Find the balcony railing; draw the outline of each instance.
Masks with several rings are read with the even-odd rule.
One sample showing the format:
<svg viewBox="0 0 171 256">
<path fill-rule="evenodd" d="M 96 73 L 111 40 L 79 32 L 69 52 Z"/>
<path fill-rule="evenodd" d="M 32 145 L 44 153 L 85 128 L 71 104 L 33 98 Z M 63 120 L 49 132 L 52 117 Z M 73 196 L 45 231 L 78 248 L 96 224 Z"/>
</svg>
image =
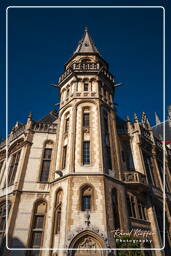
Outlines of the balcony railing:
<svg viewBox="0 0 171 256">
<path fill-rule="evenodd" d="M 125 172 L 124 175 L 124 181 L 127 183 L 135 184 L 140 183 L 146 185 L 147 183 L 146 176 L 143 174 L 136 171 L 128 171 L 130 172 Z"/>
<path fill-rule="evenodd" d="M 90 72 L 96 72 L 101 71 L 106 77 L 112 81 L 113 81 L 113 76 L 107 71 L 100 66 L 100 63 L 96 62 L 88 62 L 84 63 L 75 63 L 70 66 L 72 67 L 70 67 L 61 75 L 59 79 L 59 83 L 61 83 L 65 78 L 69 77 L 71 73 L 76 72 L 84 72 L 82 71 L 87 72 L 85 71 Z"/>
</svg>

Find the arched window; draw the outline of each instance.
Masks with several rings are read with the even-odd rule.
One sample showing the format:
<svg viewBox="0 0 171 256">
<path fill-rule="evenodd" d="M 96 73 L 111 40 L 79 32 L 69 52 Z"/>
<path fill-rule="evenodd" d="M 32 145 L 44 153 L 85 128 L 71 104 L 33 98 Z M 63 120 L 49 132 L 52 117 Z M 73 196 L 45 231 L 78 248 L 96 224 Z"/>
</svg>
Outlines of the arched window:
<svg viewBox="0 0 171 256">
<path fill-rule="evenodd" d="M 62 204 L 63 192 L 61 188 L 60 191 L 59 189 L 56 195 L 55 210 L 55 234 L 58 234 L 60 232 L 61 222 L 61 214 Z"/>
<path fill-rule="evenodd" d="M 13 185 L 15 178 L 19 162 L 21 150 L 18 151 L 12 155 L 12 159 L 11 160 L 9 169 L 8 174 L 8 186 Z"/>
<path fill-rule="evenodd" d="M 0 246 L 2 245 L 4 236 L 5 236 L 6 224 L 6 214 L 10 214 L 9 213 L 11 207 L 11 203 L 9 201 L 8 203 L 8 211 L 6 211 L 6 202 L 3 202 L 0 206 Z"/>
<path fill-rule="evenodd" d="M 34 208 L 33 219 L 31 231 L 31 239 L 30 246 L 28 247 L 35 248 L 41 248 L 43 243 L 43 238 L 45 222 L 46 215 L 47 205 L 45 201 L 40 201 L 36 203 Z M 40 255 L 40 251 L 30 251 L 28 255 L 33 255 L 35 256 Z"/>
<path fill-rule="evenodd" d="M 120 222 L 119 215 L 118 206 L 119 208 L 118 201 L 118 194 L 116 189 L 114 188 L 113 187 L 111 196 L 112 198 L 112 202 L 113 218 L 114 228 L 116 229 L 120 228 Z"/>
<path fill-rule="evenodd" d="M 92 210 L 93 206 L 93 188 L 89 185 L 85 185 L 81 190 L 81 210 L 83 211 Z"/>
<path fill-rule="evenodd" d="M 42 162 L 41 169 L 40 181 L 42 182 L 46 182 L 48 181 L 50 168 L 52 154 L 53 142 L 51 141 L 47 141 L 44 147 Z"/>
</svg>

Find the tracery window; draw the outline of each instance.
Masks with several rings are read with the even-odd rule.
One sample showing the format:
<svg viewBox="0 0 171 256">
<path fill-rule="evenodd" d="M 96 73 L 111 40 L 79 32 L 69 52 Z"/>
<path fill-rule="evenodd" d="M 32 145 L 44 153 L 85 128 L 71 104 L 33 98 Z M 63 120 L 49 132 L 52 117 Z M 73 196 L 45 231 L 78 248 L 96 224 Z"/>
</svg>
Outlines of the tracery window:
<svg viewBox="0 0 171 256">
<path fill-rule="evenodd" d="M 20 155 L 21 151 L 18 151 L 12 155 L 12 159 L 11 160 L 9 169 L 8 174 L 8 186 L 12 185 L 14 182 L 17 170 L 20 157 Z"/>
<path fill-rule="evenodd" d="M 11 207 L 11 203 L 9 201 L 7 205 L 8 205 L 8 211 L 6 211 L 6 202 L 3 202 L 0 206 L 0 246 L 1 246 L 3 242 L 3 238 L 5 237 L 6 223 L 6 214 L 10 214 L 9 213 Z"/>
<path fill-rule="evenodd" d="M 63 192 L 61 189 L 57 192 L 56 196 L 55 211 L 55 234 L 58 234 L 60 232 L 61 224 L 61 214 L 62 204 Z"/>
<path fill-rule="evenodd" d="M 30 246 L 28 247 L 35 248 L 41 248 L 43 243 L 43 238 L 45 222 L 46 217 L 47 205 L 45 201 L 40 201 L 35 204 L 35 206 L 33 215 L 33 219 L 31 231 L 31 237 Z M 29 251 L 28 255 L 31 255 L 36 256 L 40 255 L 40 251 L 38 250 L 36 251 Z"/>
<path fill-rule="evenodd" d="M 84 211 L 88 210 L 92 210 L 93 198 L 93 188 L 89 185 L 84 186 L 81 190 L 81 210 Z"/>
<path fill-rule="evenodd" d="M 40 181 L 43 182 L 47 182 L 49 177 L 50 166 L 51 164 L 52 152 L 53 142 L 51 141 L 47 141 L 45 145 L 43 155 L 41 169 Z"/>
</svg>

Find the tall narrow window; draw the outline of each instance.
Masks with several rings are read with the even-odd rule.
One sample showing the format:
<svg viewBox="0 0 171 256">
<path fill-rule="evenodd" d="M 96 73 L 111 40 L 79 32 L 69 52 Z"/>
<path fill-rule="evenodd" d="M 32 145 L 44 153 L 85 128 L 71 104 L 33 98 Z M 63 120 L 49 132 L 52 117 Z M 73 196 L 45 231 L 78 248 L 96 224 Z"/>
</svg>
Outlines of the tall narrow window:
<svg viewBox="0 0 171 256">
<path fill-rule="evenodd" d="M 139 215 L 140 219 L 146 220 L 146 209 L 144 205 L 141 201 L 138 201 L 138 207 Z"/>
<path fill-rule="evenodd" d="M 84 127 L 88 128 L 89 126 L 89 113 L 83 113 L 83 127 Z"/>
<path fill-rule="evenodd" d="M 69 127 L 69 116 L 66 120 L 65 125 L 65 133 L 68 133 Z"/>
<path fill-rule="evenodd" d="M 19 151 L 15 153 L 12 155 L 12 158 L 8 174 L 8 186 L 12 185 L 14 182 L 16 174 L 19 161 L 20 157 L 20 155 L 21 151 Z"/>
<path fill-rule="evenodd" d="M 46 202 L 42 201 L 36 204 L 34 211 L 33 221 L 32 225 L 31 236 L 30 247 L 33 248 L 40 248 L 42 247 L 43 239 L 44 229 L 46 213 L 46 209 L 47 207 Z M 36 251 L 36 255 L 34 251 L 32 253 L 31 251 L 27 254 L 29 255 L 33 255 L 35 256 L 40 255 L 40 250 Z"/>
<path fill-rule="evenodd" d="M 113 216 L 114 228 L 116 229 L 120 228 L 120 222 L 119 215 L 118 206 L 119 208 L 118 201 L 118 194 L 116 189 L 114 189 L 116 188 L 112 189 L 112 196 L 111 194 L 112 198 L 112 202 Z"/>
<path fill-rule="evenodd" d="M 88 91 L 88 83 L 84 83 L 84 91 Z"/>
<path fill-rule="evenodd" d="M 67 150 L 67 145 L 63 147 L 63 154 L 62 165 L 62 169 L 65 169 L 66 168 L 66 164 Z"/>
<path fill-rule="evenodd" d="M 83 165 L 90 164 L 90 141 L 83 141 Z"/>
<path fill-rule="evenodd" d="M 1 204 L 0 207 L 0 246 L 3 245 L 3 238 L 5 237 L 6 223 L 6 213 L 7 215 L 6 206 L 6 202 L 5 202 Z M 8 213 L 9 213 L 11 206 L 10 202 L 8 202 Z"/>
<path fill-rule="evenodd" d="M 155 183 L 153 175 L 153 169 L 151 161 L 151 157 L 145 153 L 143 153 L 144 162 L 147 175 L 149 183 L 153 185 L 154 184 L 155 186 Z"/>
<path fill-rule="evenodd" d="M 41 182 L 45 182 L 48 181 L 50 166 L 51 162 L 52 148 L 45 148 L 44 151 L 42 162 L 42 167 L 40 180 Z"/>
<path fill-rule="evenodd" d="M 133 196 L 128 196 L 127 199 L 128 206 L 129 216 L 135 218 L 136 218 L 135 202 L 135 201 Z"/>
<path fill-rule="evenodd" d="M 93 192 L 93 188 L 91 186 L 87 185 L 81 189 L 81 202 L 82 206 L 81 207 L 82 211 L 91 210 L 92 208 Z"/>
<path fill-rule="evenodd" d="M 56 197 L 55 212 L 55 234 L 58 234 L 60 232 L 61 224 L 61 215 L 62 201 L 63 193 L 61 189 L 57 192 Z"/>
</svg>

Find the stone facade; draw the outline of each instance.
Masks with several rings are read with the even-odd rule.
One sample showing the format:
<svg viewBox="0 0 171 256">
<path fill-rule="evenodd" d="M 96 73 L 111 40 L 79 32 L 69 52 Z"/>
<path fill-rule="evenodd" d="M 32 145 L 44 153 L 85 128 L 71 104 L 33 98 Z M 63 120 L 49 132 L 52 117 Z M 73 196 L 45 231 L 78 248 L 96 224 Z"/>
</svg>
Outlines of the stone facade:
<svg viewBox="0 0 171 256">
<path fill-rule="evenodd" d="M 140 255 L 150 255 L 154 256 L 171 255 L 170 249 L 171 245 L 171 188 L 170 184 L 171 152 L 169 148 L 165 148 L 160 140 L 154 136 L 146 115 L 142 113 L 142 121 L 139 121 L 135 114 L 133 123 L 129 119 L 125 121 L 117 117 L 113 100 L 116 86 L 113 76 L 108 72 L 108 64 L 103 60 L 86 30 L 82 39 L 72 57 L 65 65 L 65 72 L 61 76 L 56 87 L 60 90 L 61 98 L 59 112 L 53 111 L 45 117 L 38 121 L 33 121 L 31 113 L 25 124 L 16 123 L 7 140 L 0 143 L 0 225 L 1 255 L 44 256 L 62 256 L 66 255 L 85 256 L 91 255 L 96 256 L 119 255 L 117 251 L 111 248 L 120 248 L 115 235 L 119 232 L 124 233 L 132 232 L 134 238 L 140 238 L 139 247 L 145 248 Z M 165 163 L 166 181 L 166 233 L 163 229 L 163 162 Z M 5 222 L 4 217 L 7 211 L 8 247 L 13 250 L 5 249 Z M 136 236 L 137 232 L 146 232 L 148 241 L 143 241 L 143 235 Z M 165 234 L 165 249 L 161 249 L 163 245 L 163 234 Z M 147 248 L 159 248 L 150 252 Z M 7 194 L 7 205 L 5 206 L 5 194 Z M 25 250 L 32 247 L 37 250 Z M 49 249 L 51 250 L 39 250 L 39 248 Z M 123 233 L 119 239 L 124 239 Z M 23 249 L 18 252 L 15 248 Z M 128 255 L 126 250 L 123 255 Z"/>
</svg>

